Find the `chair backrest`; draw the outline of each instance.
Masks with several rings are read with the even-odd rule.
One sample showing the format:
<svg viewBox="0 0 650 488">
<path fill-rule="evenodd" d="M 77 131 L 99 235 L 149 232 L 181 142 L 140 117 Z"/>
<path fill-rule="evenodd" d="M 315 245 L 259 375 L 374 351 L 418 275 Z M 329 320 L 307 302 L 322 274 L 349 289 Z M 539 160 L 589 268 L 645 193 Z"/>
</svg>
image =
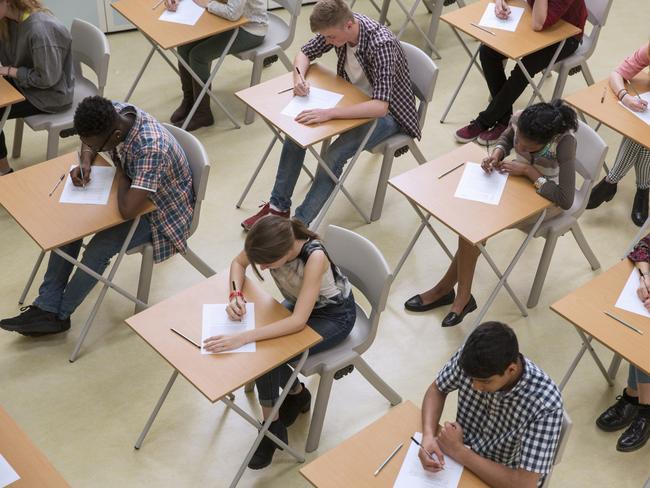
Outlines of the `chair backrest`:
<svg viewBox="0 0 650 488">
<path fill-rule="evenodd" d="M 585 3 L 587 8 L 588 14 L 588 20 L 592 25 L 601 27 L 605 25 L 607 20 L 608 16 L 613 0 L 586 0 Z"/>
<path fill-rule="evenodd" d="M 356 337 L 354 349 L 359 354 L 363 353 L 374 341 L 381 313 L 385 308 L 389 291 L 393 280 L 393 274 L 382 254 L 376 246 L 366 238 L 356 233 L 338 226 L 330 225 L 325 232 L 324 244 L 330 257 L 347 277 L 352 285 L 362 293 L 370 304 L 371 308 L 369 317 L 370 327 L 365 333 L 365 337 Z"/>
<path fill-rule="evenodd" d="M 573 424 L 571 419 L 566 411 L 564 409 L 562 424 L 558 445 L 553 463 L 553 466 L 555 466 L 561 462 L 566 446 L 568 442 L 569 435 L 572 429 Z M 547 474 L 541 487 L 542 488 L 548 488 L 550 481 L 552 471 Z"/>
<path fill-rule="evenodd" d="M 282 6 L 286 10 L 290 13 L 289 29 L 289 33 L 286 39 L 277 44 L 284 50 L 287 49 L 292 43 L 294 38 L 297 25 L 297 21 L 299 17 L 302 4 L 302 0 L 275 0 L 275 2 Z M 268 15 L 275 15 L 271 13 Z"/>
<path fill-rule="evenodd" d="M 210 168 L 208 155 L 203 145 L 195 136 L 184 130 L 169 124 L 163 123 L 162 125 L 166 128 L 177 141 L 186 154 L 192 174 L 193 187 L 195 198 L 195 203 L 193 217 L 190 229 L 190 236 L 193 234 L 198 226 L 202 201 L 205 197 Z"/>
<path fill-rule="evenodd" d="M 110 59 L 110 48 L 105 34 L 98 28 L 94 25 L 80 19 L 75 18 L 72 23 L 70 31 L 72 40 L 72 55 L 75 73 L 75 77 L 82 78 L 81 63 L 87 66 L 96 74 L 98 91 L 102 95 L 107 82 L 109 61 Z"/>
<path fill-rule="evenodd" d="M 400 43 L 407 59 L 413 90 L 416 97 L 419 101 L 418 108 L 418 116 L 421 130 L 424 125 L 428 105 L 432 100 L 438 74 L 438 68 L 431 58 L 419 48 L 403 41 Z"/>
</svg>

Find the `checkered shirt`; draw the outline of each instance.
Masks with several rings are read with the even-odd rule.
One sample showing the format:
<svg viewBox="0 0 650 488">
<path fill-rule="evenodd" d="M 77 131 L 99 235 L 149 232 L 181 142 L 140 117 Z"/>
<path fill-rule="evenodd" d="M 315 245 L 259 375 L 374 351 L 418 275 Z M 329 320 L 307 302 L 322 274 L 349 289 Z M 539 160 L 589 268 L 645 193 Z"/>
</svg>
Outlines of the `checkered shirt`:
<svg viewBox="0 0 650 488">
<path fill-rule="evenodd" d="M 409 70 L 406 58 L 399 41 L 389 29 L 366 16 L 355 13 L 354 16 L 359 25 L 359 39 L 356 57 L 373 90 L 372 95 L 373 99 L 389 102 L 389 112 L 400 126 L 403 132 L 415 138 L 419 139 L 421 135 L 418 116 L 415 106 L 415 99 L 412 88 Z M 312 61 L 331 50 L 334 46 L 326 43 L 324 36 L 318 34 L 302 47 L 301 51 Z M 347 50 L 345 45 L 334 48 L 338 57 L 337 68 L 337 74 L 346 80 L 350 81 L 345 69 Z"/>
<path fill-rule="evenodd" d="M 162 262 L 178 252 L 184 253 L 187 249 L 186 242 L 189 234 L 195 200 L 192 183 L 192 175 L 185 153 L 173 136 L 150 115 L 134 106 L 114 102 L 114 106 L 120 114 L 135 114 L 135 122 L 123 141 L 113 152 L 112 156 L 116 164 L 120 164 L 131 181 L 131 188 L 143 189 L 149 192 L 149 198 L 158 208 L 148 215 L 151 227 L 155 263 Z"/>
<path fill-rule="evenodd" d="M 533 362 L 521 356 L 524 371 L 516 385 L 508 391 L 489 393 L 480 392 L 471 387 L 471 378 L 464 373 L 459 363 L 462 347 L 443 367 L 437 376 L 436 383 L 439 390 L 445 394 L 458 389 L 458 406 L 457 421 L 464 430 L 464 443 L 481 456 L 514 469 L 520 469 L 541 474 L 538 486 L 542 484 L 544 476 L 551 470 L 559 440 L 563 416 L 563 406 L 561 394 L 553 381 Z"/>
</svg>

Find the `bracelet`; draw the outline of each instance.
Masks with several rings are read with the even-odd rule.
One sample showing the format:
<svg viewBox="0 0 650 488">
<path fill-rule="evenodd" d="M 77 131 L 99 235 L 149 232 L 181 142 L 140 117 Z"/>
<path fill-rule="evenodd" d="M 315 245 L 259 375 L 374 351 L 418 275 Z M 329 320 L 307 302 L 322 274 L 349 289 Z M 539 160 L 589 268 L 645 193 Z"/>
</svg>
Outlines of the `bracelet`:
<svg viewBox="0 0 650 488">
<path fill-rule="evenodd" d="M 229 295 L 229 301 L 230 301 L 235 297 L 241 297 L 245 301 L 243 293 L 240 291 L 231 291 Z"/>
<path fill-rule="evenodd" d="M 624 96 L 628 94 L 627 90 L 624 88 L 620 90 L 619 90 L 617 94 L 617 97 L 619 101 L 623 101 L 621 100 L 625 97 Z M 623 92 L 622 94 L 621 96 L 621 92 Z"/>
</svg>

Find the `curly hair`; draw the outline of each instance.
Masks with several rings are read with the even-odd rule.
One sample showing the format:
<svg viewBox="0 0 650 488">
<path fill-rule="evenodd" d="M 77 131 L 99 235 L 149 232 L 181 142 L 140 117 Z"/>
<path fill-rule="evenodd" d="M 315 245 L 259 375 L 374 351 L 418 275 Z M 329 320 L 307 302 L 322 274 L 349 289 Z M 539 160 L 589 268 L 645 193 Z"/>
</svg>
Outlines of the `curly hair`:
<svg viewBox="0 0 650 488">
<path fill-rule="evenodd" d="M 557 99 L 549 103 L 538 103 L 530 106 L 523 111 L 519 117 L 517 124 L 518 129 L 527 138 L 541 144 L 545 144 L 551 141 L 556 135 L 564 133 L 570 130 L 576 131 L 578 127 L 577 115 L 573 109 L 563 103 L 562 100 Z"/>
<path fill-rule="evenodd" d="M 75 112 L 74 119 L 74 127 L 77 133 L 81 137 L 92 137 L 100 134 L 104 134 L 115 127 L 118 115 L 111 101 L 100 96 L 92 96 L 84 99 L 78 106 Z"/>
</svg>

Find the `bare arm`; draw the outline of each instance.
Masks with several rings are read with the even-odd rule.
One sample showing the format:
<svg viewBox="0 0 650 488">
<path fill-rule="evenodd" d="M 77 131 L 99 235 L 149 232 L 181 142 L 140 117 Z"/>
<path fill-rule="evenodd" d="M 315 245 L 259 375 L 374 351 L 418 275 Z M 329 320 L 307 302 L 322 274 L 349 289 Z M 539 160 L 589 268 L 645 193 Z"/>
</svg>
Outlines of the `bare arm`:
<svg viewBox="0 0 650 488">
<path fill-rule="evenodd" d="M 118 206 L 120 213 L 124 219 L 129 220 L 135 218 L 140 212 L 148 199 L 150 192 L 147 190 L 136 188 L 131 188 L 131 180 L 119 169 L 117 170 L 118 184 Z"/>
<path fill-rule="evenodd" d="M 610 75 L 609 80 L 609 85 L 615 96 L 622 95 L 619 99 L 623 104 L 632 110 L 640 112 L 647 110 L 647 103 L 646 101 L 628 93 L 624 78 L 617 72 L 613 71 Z"/>
<path fill-rule="evenodd" d="M 428 452 L 436 455 L 437 459 L 431 459 L 423 449 L 420 449 L 418 454 L 424 469 L 434 472 L 439 471 L 444 464 L 444 457 L 442 451 L 438 445 L 436 438 L 436 434 L 447 395 L 441 392 L 434 381 L 429 387 L 423 400 L 422 407 L 422 422 L 423 428 L 422 445 Z"/>
<path fill-rule="evenodd" d="M 458 453 L 454 455 L 450 453 L 458 462 L 472 471 L 480 478 L 490 486 L 496 488 L 535 488 L 540 476 L 539 474 L 521 469 L 513 469 L 506 466 L 487 459 L 477 454 L 470 449 L 463 447 Z"/>
<path fill-rule="evenodd" d="M 532 11 L 532 27 L 534 31 L 541 31 L 545 24 L 548 12 L 548 0 L 536 0 L 533 6 Z"/>
<path fill-rule="evenodd" d="M 309 82 L 302 82 L 306 76 L 310 66 L 310 60 L 303 52 L 299 50 L 294 59 L 292 77 L 293 75 L 294 94 L 298 96 L 306 96 L 309 92 Z M 300 72 L 301 77 L 296 70 L 297 67 Z"/>
</svg>

